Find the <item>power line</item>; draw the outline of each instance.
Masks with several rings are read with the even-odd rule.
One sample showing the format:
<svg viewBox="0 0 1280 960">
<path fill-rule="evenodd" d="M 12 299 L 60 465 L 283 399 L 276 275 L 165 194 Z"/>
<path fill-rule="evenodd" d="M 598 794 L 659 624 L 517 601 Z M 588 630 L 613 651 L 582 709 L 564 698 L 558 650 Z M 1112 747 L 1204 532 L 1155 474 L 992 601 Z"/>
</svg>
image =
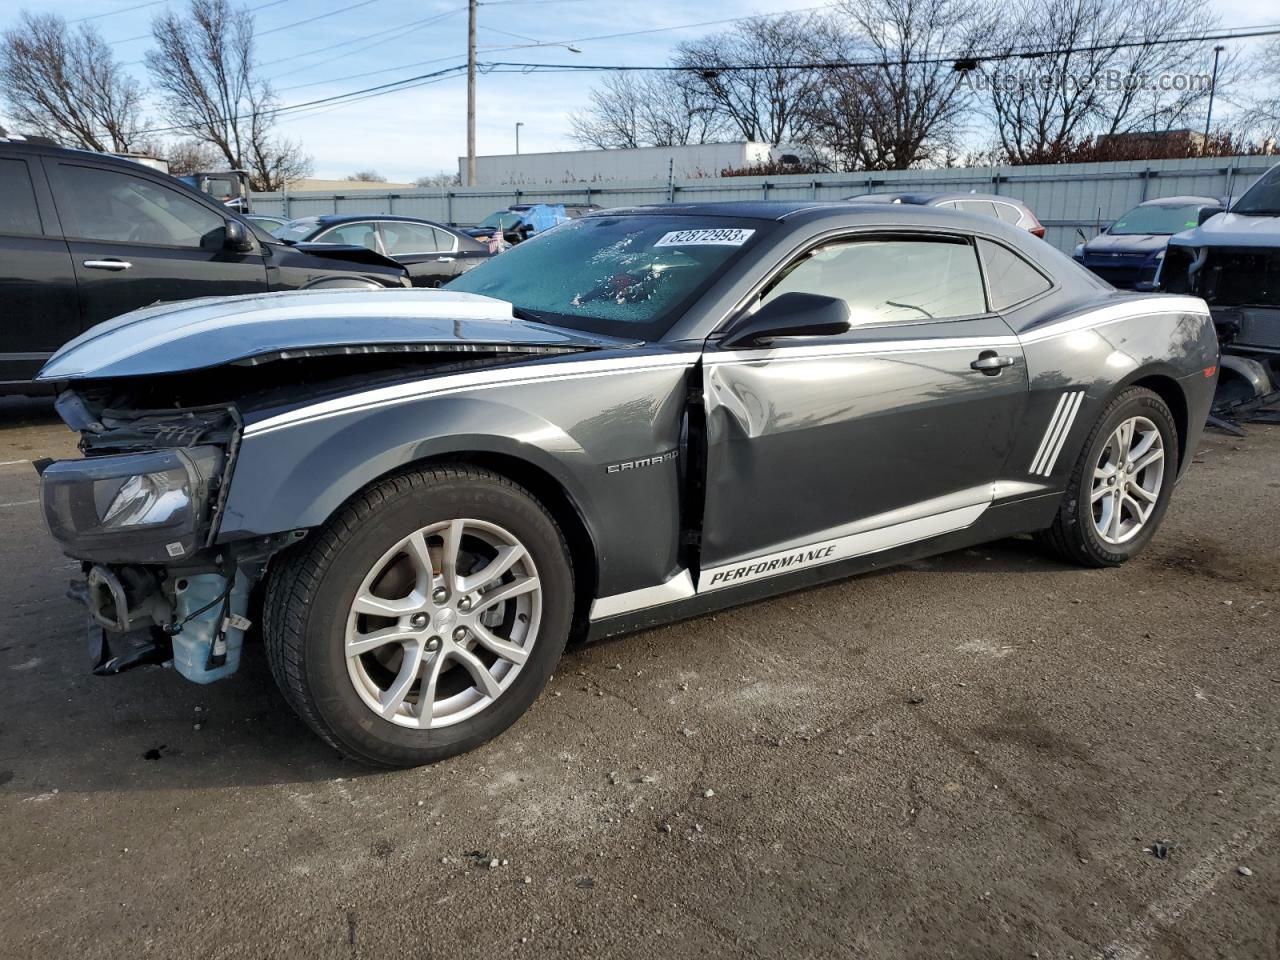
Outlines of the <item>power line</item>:
<svg viewBox="0 0 1280 960">
<path fill-rule="evenodd" d="M 103 18 L 133 11 L 169 2 L 169 0 L 149 0 L 149 2 L 142 3 L 137 5 L 117 10 L 76 18 L 67 22 L 71 23 L 78 23 Z"/>
<path fill-rule="evenodd" d="M 839 69 L 882 66 L 882 61 L 862 61 L 842 60 L 791 63 L 713 64 L 694 67 L 603 64 L 590 65 L 505 62 L 484 62 L 476 67 L 486 73 L 531 72 L 691 72 L 709 74 L 749 71 L 803 69 Z M 894 63 L 898 65 L 1027 59 L 1066 54 L 1194 42 L 1205 43 L 1216 40 L 1243 39 L 1280 35 L 1280 25 L 1261 28 L 1244 28 L 1193 37 L 1175 37 L 1152 40 L 1119 41 L 1111 44 L 1001 52 L 976 56 L 967 54 L 915 59 Z M 274 118 L 318 106 L 337 103 L 345 104 L 397 92 L 456 74 L 466 68 L 461 63 L 433 72 L 300 103 L 247 114 L 240 119 L 249 120 L 259 116 Z M 200 125 L 185 124 L 138 131 L 142 134 L 175 132 L 192 129 Z M 215 122 L 228 122 L 230 118 L 218 117 Z"/>
<path fill-rule="evenodd" d="M 345 93 L 270 109 L 248 112 L 237 118 L 221 116 L 212 118 L 210 122 L 225 123 L 235 120 L 248 121 L 260 117 L 273 118 L 312 107 L 345 100 L 367 94 L 377 94 L 384 95 L 398 90 L 416 82 L 446 76 L 464 69 L 464 65 L 455 65 L 435 72 Z M 139 135 L 179 132 L 198 128 L 205 124 L 178 124 L 164 127 L 158 127 L 137 131 Z"/>
<path fill-rule="evenodd" d="M 360 1 L 325 13 L 309 17 L 260 32 L 255 31 L 255 38 L 310 23 L 365 6 L 378 1 L 379 0 L 358 0 Z"/>
<path fill-rule="evenodd" d="M 270 61 L 260 61 L 256 66 L 263 67 L 283 63 L 322 53 L 348 45 L 394 33 L 399 34 L 408 33 L 462 11 L 466 7 L 457 7 L 450 10 L 421 19 L 357 37 L 344 40 L 322 47 Z M 277 76 L 289 75 L 285 73 Z"/>
<path fill-rule="evenodd" d="M 537 41 L 532 46 L 540 47 L 558 46 L 601 39 L 614 39 L 643 34 L 691 28 L 785 15 L 789 13 L 811 12 L 829 7 L 834 4 L 828 4 L 796 10 L 777 11 L 713 21 L 677 25 L 563 41 L 559 43 Z M 452 59 L 452 55 L 421 61 L 417 61 L 393 67 L 369 71 L 282 88 L 281 92 L 379 75 L 402 69 L 424 66 Z M 497 53 L 525 49 L 531 45 L 523 44 L 485 48 L 488 53 Z M 275 75 L 269 79 L 273 80 L 312 68 L 314 64 Z M 576 2 L 576 0 L 520 0 L 524 3 L 547 2 Z M 481 29 L 487 29 L 502 33 L 506 32 L 481 25 Z M 485 3 L 481 6 L 491 6 L 495 3 Z"/>
<path fill-rule="evenodd" d="M 589 42 L 598 40 L 617 39 L 648 34 L 718 25 L 811 12 L 830 8 L 838 4 L 830 3 L 810 7 L 691 23 L 576 38 L 558 42 L 546 41 L 537 41 L 531 44 L 505 47 L 500 50 L 514 50 L 538 47 L 560 47 L 565 45 Z M 494 52 L 498 52 L 499 48 L 489 48 Z M 502 33 L 506 31 L 494 31 Z"/>
<path fill-rule="evenodd" d="M 113 46 L 125 43 L 151 38 L 153 34 L 149 32 L 131 37 L 106 42 L 109 46 Z M 247 8 L 246 12 L 253 12 L 284 3 L 289 0 L 269 0 L 256 6 Z M 142 7 L 156 5 L 155 3 L 148 3 L 132 9 L 138 9 Z M 129 66 L 143 61 L 135 61 L 124 65 Z M 170 0 L 157 0 L 158 3 L 166 3 Z"/>
<path fill-rule="evenodd" d="M 490 72 L 580 72 L 672 72 L 712 74 L 786 70 L 853 69 L 891 65 L 883 59 L 875 60 L 849 60 L 730 64 L 682 65 L 643 65 L 554 63 L 488 62 L 481 65 Z M 1033 60 L 1045 57 L 1191 43 L 1206 43 L 1217 40 L 1246 39 L 1280 35 L 1280 27 L 1268 27 L 1235 32 L 1103 43 L 1081 46 L 978 53 L 961 53 L 928 57 L 891 60 L 892 67 L 904 66 L 955 63 L 958 69 L 972 69 L 982 62 L 1022 59 Z"/>
</svg>

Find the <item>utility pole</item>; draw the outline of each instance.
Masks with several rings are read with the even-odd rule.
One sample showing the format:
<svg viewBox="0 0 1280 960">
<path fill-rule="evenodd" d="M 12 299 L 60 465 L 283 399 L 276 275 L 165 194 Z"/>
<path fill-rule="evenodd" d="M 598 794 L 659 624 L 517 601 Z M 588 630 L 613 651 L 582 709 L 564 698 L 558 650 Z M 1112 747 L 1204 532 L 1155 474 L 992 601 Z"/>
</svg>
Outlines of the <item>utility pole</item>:
<svg viewBox="0 0 1280 960">
<path fill-rule="evenodd" d="M 476 138 L 475 129 L 476 107 L 476 86 L 477 14 L 478 0 L 468 0 L 468 49 L 467 72 L 467 169 L 466 184 L 474 187 L 476 176 Z"/>
<path fill-rule="evenodd" d="M 1204 134 L 1204 139 L 1202 143 L 1201 154 L 1203 155 L 1207 149 L 1210 132 L 1210 128 L 1216 83 L 1216 79 L 1218 74 L 1220 53 L 1226 48 L 1222 45 L 1215 45 L 1214 50 L 1214 60 Z"/>
<path fill-rule="evenodd" d="M 515 152 L 518 156 L 520 152 L 520 144 L 519 140 L 520 136 L 520 128 L 524 125 L 523 122 L 515 122 Z"/>
</svg>

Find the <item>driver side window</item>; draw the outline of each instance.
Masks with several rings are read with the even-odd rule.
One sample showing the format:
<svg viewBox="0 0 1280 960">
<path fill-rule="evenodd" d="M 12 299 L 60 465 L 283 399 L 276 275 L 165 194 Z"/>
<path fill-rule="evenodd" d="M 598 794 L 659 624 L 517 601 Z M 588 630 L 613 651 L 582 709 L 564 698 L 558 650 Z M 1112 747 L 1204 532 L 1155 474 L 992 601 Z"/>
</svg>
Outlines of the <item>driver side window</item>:
<svg viewBox="0 0 1280 960">
<path fill-rule="evenodd" d="M 850 307 L 850 322 L 853 327 L 877 324 L 952 319 L 986 313 L 987 308 L 975 248 L 965 240 L 930 239 L 870 238 L 837 241 L 816 248 L 797 260 L 761 298 L 762 304 L 782 294 L 796 292 L 822 295 L 845 300 Z"/>
<path fill-rule="evenodd" d="M 225 230 L 224 219 L 197 202 L 143 178 L 116 171 L 64 163 L 57 168 L 63 187 L 58 203 L 59 213 L 68 236 L 88 240 L 141 243 L 174 247 L 216 249 L 220 247 Z"/>
</svg>

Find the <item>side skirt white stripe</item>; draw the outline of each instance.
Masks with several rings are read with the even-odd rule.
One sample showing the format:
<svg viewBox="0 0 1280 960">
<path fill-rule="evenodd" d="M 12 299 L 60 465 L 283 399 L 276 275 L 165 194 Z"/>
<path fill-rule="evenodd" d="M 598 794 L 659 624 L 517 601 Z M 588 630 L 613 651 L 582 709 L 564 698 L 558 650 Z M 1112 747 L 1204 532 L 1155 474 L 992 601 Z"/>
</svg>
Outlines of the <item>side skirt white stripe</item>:
<svg viewBox="0 0 1280 960">
<path fill-rule="evenodd" d="M 701 594 L 789 572 L 882 551 L 966 528 L 978 520 L 989 506 L 989 502 L 964 507 L 876 529 L 869 530 L 813 544 L 806 547 L 773 553 L 745 562 L 738 562 L 703 570 L 697 593 Z"/>
<path fill-rule="evenodd" d="M 1048 486 L 1032 481 L 1001 480 L 982 487 L 963 490 L 825 531 L 825 539 L 791 544 L 761 556 L 746 558 L 703 570 L 699 588 L 695 591 L 687 569 L 664 583 L 594 600 L 590 617 L 595 620 L 646 609 L 734 585 L 888 549 L 965 528 L 976 522 L 994 501 L 1046 492 Z"/>
</svg>

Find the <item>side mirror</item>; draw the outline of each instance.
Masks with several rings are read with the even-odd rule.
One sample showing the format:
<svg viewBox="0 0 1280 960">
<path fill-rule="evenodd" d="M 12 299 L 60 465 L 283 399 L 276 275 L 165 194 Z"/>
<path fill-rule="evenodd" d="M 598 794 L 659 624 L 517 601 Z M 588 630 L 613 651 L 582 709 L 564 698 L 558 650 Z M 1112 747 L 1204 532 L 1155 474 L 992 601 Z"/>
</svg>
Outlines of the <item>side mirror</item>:
<svg viewBox="0 0 1280 960">
<path fill-rule="evenodd" d="M 1208 220 L 1220 213 L 1226 212 L 1223 207 L 1204 207 L 1199 210 L 1197 218 L 1197 225 L 1202 225 Z"/>
<path fill-rule="evenodd" d="M 846 301 L 821 295 L 792 292 L 779 296 L 760 307 L 756 312 L 744 318 L 730 330 L 721 346 L 728 348 L 759 346 L 778 338 L 832 336 L 847 332 L 850 328 L 850 311 Z"/>
<path fill-rule="evenodd" d="M 248 253 L 253 251 L 254 243 L 249 231 L 241 221 L 232 219 L 226 222 L 224 247 L 228 250 L 239 253 Z"/>
</svg>

